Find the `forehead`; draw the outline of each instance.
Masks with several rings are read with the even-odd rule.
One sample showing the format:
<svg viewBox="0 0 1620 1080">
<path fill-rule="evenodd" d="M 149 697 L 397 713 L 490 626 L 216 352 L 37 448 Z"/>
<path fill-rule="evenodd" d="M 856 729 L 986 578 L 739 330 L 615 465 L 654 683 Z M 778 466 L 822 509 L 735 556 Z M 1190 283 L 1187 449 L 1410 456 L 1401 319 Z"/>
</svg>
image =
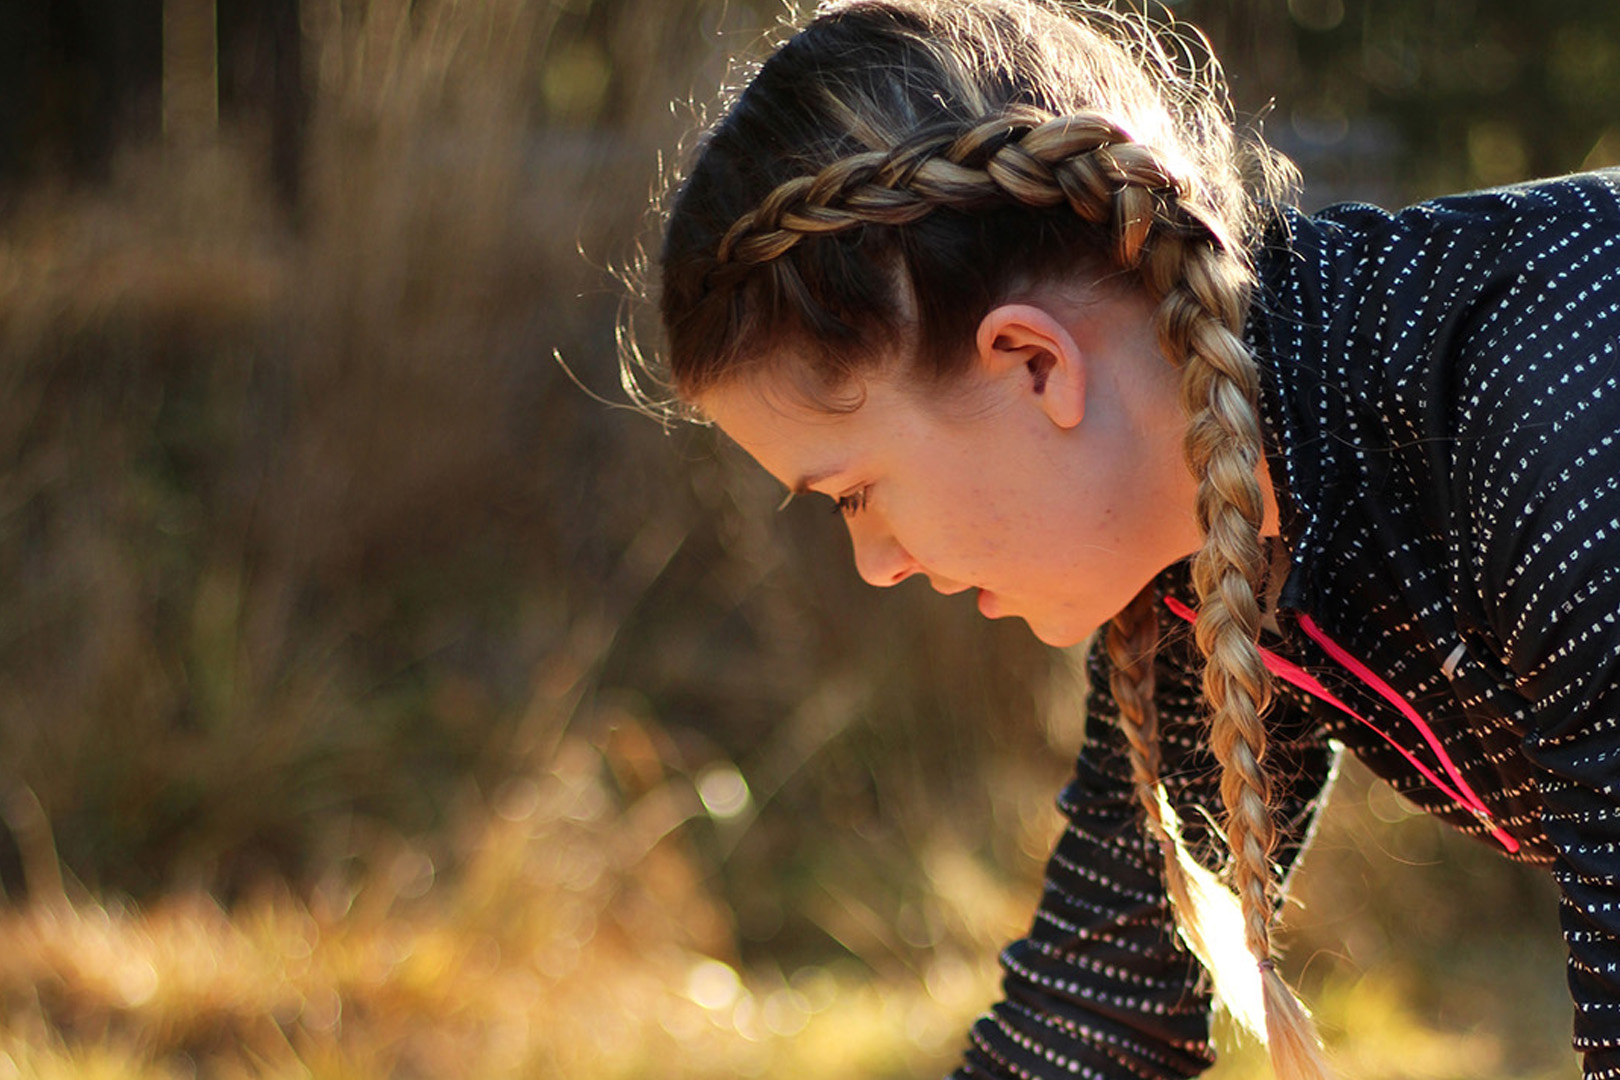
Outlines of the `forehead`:
<svg viewBox="0 0 1620 1080">
<path fill-rule="evenodd" d="M 887 377 L 873 377 L 839 400 L 840 409 L 814 400 L 785 379 L 768 376 L 752 376 L 726 382 L 698 396 L 698 408 L 773 476 L 794 491 L 803 491 L 821 479 L 841 473 L 916 430 L 920 406 L 914 394 Z"/>
<path fill-rule="evenodd" d="M 695 401 L 701 413 L 789 488 L 803 487 L 802 481 L 833 470 L 867 421 L 872 403 L 870 390 L 853 400 L 850 408 L 835 411 L 817 404 L 787 380 L 769 376 L 756 375 L 727 381 L 701 394 Z"/>
<path fill-rule="evenodd" d="M 775 373 L 751 372 L 722 381 L 697 395 L 694 402 L 700 415 L 730 433 L 733 427 L 775 427 L 791 424 L 823 425 L 834 423 L 859 411 L 869 396 L 864 384 L 859 388 L 835 394 L 820 394 L 797 381 Z"/>
</svg>

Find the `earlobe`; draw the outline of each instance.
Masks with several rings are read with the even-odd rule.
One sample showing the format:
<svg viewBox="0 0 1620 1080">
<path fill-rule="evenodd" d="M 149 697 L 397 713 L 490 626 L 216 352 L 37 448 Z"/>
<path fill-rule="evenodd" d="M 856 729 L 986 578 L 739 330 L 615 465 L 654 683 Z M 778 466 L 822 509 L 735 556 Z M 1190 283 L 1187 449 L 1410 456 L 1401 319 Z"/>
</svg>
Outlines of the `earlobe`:
<svg viewBox="0 0 1620 1080">
<path fill-rule="evenodd" d="M 1046 308 L 1030 304 L 1004 304 L 994 309 L 981 321 L 977 336 L 978 359 L 983 372 L 993 377 L 1018 379 L 1022 389 L 1058 427 L 1075 428 L 1084 418 L 1086 395 L 1086 363 L 1073 334 Z"/>
</svg>

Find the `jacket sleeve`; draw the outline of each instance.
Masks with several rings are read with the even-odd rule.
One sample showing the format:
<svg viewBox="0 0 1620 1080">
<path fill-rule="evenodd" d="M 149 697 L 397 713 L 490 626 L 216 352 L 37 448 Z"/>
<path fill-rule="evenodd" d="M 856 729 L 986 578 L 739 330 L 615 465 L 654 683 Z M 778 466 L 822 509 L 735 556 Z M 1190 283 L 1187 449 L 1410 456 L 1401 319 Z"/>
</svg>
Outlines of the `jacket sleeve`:
<svg viewBox="0 0 1620 1080">
<path fill-rule="evenodd" d="M 1575 193 L 1601 207 L 1559 220 L 1540 262 L 1533 261 L 1502 286 L 1500 301 L 1477 315 L 1466 355 L 1453 459 L 1458 485 L 1456 505 L 1467 509 L 1468 574 L 1476 590 L 1485 663 L 1500 665 L 1500 675 L 1528 704 L 1530 723 L 1522 744 L 1541 802 L 1542 827 L 1557 855 L 1552 870 L 1561 890 L 1561 921 L 1568 948 L 1568 978 L 1575 1006 L 1574 1038 L 1589 1080 L 1620 1078 L 1620 343 L 1620 212 L 1614 187 L 1591 181 Z"/>
<path fill-rule="evenodd" d="M 974 1025 L 964 1063 L 952 1080 L 1074 1078 L 1162 1078 L 1195 1076 L 1214 1062 L 1208 1036 L 1210 1002 L 1197 961 L 1179 943 L 1161 883 L 1159 851 L 1144 838 L 1132 789 L 1127 746 L 1116 722 L 1104 649 L 1091 649 L 1086 741 L 1074 777 L 1058 799 L 1067 823 L 1047 868 L 1044 892 L 1030 933 L 1003 951 L 1004 999 Z M 1159 654 L 1157 673 L 1166 786 L 1181 812 L 1189 842 L 1209 864 L 1202 808 L 1217 814 L 1219 769 L 1206 748 L 1190 634 L 1173 628 Z M 1291 726 L 1300 718 L 1285 701 L 1271 719 L 1284 738 L 1274 744 L 1281 816 L 1287 838 L 1280 857 L 1293 862 L 1333 766 L 1332 752 L 1323 741 L 1303 740 Z"/>
</svg>

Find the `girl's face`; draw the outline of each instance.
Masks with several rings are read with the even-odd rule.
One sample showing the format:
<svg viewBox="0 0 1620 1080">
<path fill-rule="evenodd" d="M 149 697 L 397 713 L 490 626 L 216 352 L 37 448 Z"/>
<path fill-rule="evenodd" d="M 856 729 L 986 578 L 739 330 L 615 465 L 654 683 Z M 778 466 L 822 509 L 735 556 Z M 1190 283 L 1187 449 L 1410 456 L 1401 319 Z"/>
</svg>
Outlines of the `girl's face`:
<svg viewBox="0 0 1620 1080">
<path fill-rule="evenodd" d="M 1003 307 L 988 316 L 979 336 L 980 362 L 944 394 L 921 389 L 893 366 L 863 384 L 864 400 L 853 412 L 832 413 L 806 402 L 783 380 L 762 376 L 736 379 L 701 396 L 699 404 L 722 430 L 791 490 L 821 493 L 836 501 L 850 533 L 858 572 L 872 585 L 889 586 L 919 574 L 943 595 L 975 590 L 979 610 L 988 617 L 1019 616 L 1049 645 L 1075 645 L 1120 610 L 1160 570 L 1199 547 L 1200 535 L 1192 510 L 1194 483 L 1181 458 L 1182 418 L 1176 399 L 1178 375 L 1153 343 L 1147 307 L 1129 297 L 1090 304 L 1083 315 L 1065 318 L 1035 306 Z"/>
</svg>

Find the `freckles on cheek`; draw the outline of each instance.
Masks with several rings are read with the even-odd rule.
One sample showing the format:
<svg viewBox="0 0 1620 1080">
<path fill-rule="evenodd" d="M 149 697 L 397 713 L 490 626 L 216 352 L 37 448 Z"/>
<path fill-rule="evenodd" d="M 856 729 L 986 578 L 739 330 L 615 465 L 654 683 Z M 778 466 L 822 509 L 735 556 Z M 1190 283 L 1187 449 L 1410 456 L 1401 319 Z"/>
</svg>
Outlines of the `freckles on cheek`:
<svg viewBox="0 0 1620 1080">
<path fill-rule="evenodd" d="M 977 508 L 960 524 L 964 536 L 971 541 L 974 548 L 986 555 L 998 555 L 1004 552 L 1012 538 L 1016 537 L 1021 530 L 1019 526 L 1009 521 L 1006 515 L 993 505 L 989 500 L 977 499 L 971 505 Z"/>
<path fill-rule="evenodd" d="M 1129 521 L 1128 516 L 1121 514 L 1116 507 L 1110 504 L 1105 504 L 1092 509 L 1087 517 L 1086 524 L 1096 541 L 1096 545 L 1106 550 L 1117 550 L 1128 539 Z"/>
</svg>

